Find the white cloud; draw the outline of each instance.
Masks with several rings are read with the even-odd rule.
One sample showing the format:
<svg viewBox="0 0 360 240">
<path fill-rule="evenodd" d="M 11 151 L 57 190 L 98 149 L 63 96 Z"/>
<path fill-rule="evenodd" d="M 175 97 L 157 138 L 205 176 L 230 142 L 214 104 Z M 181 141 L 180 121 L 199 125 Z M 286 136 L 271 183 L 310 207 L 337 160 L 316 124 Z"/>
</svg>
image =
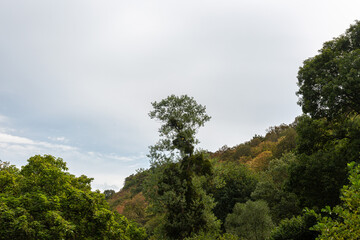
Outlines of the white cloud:
<svg viewBox="0 0 360 240">
<path fill-rule="evenodd" d="M 56 144 L 40 141 L 35 141 L 28 138 L 11 135 L 6 133 L 1 133 L 0 131 L 0 143 L 13 147 L 15 146 L 19 146 L 26 147 L 30 149 L 37 150 L 41 149 L 44 150 L 54 150 L 67 151 L 71 151 L 76 150 L 76 148 L 71 146 L 60 144 Z"/>
<path fill-rule="evenodd" d="M 67 141 L 69 140 L 64 137 L 48 137 L 48 139 L 53 141 L 60 142 L 66 142 L 64 143 L 69 142 Z"/>
<path fill-rule="evenodd" d="M 10 135 L 11 134 L 0 133 L 0 142 L 3 143 L 20 144 L 24 144 L 35 145 L 35 142 L 29 139 L 21 137 Z"/>
<path fill-rule="evenodd" d="M 69 172 L 78 176 L 83 174 L 94 179 L 92 185 L 94 189 L 101 189 L 99 190 L 112 189 L 119 190 L 123 184 L 125 178 L 137 169 L 145 164 L 134 164 L 127 166 L 129 162 L 140 162 L 144 160 L 145 156 L 141 154 L 137 156 L 119 156 L 113 153 L 109 154 L 106 154 L 98 152 L 86 152 L 76 147 L 62 144 L 57 144 L 41 141 L 37 141 L 27 138 L 0 132 L 0 159 L 4 161 L 9 161 L 19 167 L 25 165 L 28 158 L 38 154 L 42 155 L 46 154 L 50 154 L 54 156 L 63 158 L 67 163 L 69 168 Z M 62 137 L 60 140 L 64 140 Z"/>
</svg>

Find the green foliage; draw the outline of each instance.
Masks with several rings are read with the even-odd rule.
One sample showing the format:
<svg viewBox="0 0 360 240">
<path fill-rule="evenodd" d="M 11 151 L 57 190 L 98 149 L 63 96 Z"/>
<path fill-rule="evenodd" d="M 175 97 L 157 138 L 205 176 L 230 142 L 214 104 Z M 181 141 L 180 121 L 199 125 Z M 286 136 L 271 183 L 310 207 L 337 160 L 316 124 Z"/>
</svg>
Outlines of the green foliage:
<svg viewBox="0 0 360 240">
<path fill-rule="evenodd" d="M 242 144 L 241 144 L 236 147 L 235 152 L 233 158 L 235 160 L 240 159 L 240 158 L 245 156 L 246 157 L 252 156 L 251 155 L 251 148 L 250 144 L 246 143 Z"/>
<path fill-rule="evenodd" d="M 282 189 L 278 189 L 272 182 L 260 181 L 251 196 L 255 200 L 263 200 L 267 202 L 269 206 L 271 216 L 274 222 L 277 223 L 282 219 L 286 218 L 291 217 L 299 213 L 300 211 L 298 200 L 296 195 L 292 193 L 287 192 Z"/>
<path fill-rule="evenodd" d="M 318 224 L 314 226 L 315 230 L 321 231 L 321 235 L 316 239 L 358 239 L 360 235 L 360 166 L 353 162 L 348 165 L 350 170 L 350 174 L 349 178 L 350 184 L 343 187 L 342 192 L 341 199 L 342 203 L 332 209 L 330 207 L 326 207 L 323 211 L 330 216 L 319 217 L 319 221 Z"/>
<path fill-rule="evenodd" d="M 29 159 L 27 164 L 19 171 L 13 166 L 6 164 L 1 164 L 0 173 L 0 185 L 7 184 L 0 193 L 0 239 L 97 239 L 101 238 L 106 239 L 145 239 L 146 235 L 143 229 L 140 229 L 121 216 L 110 211 L 103 194 L 99 192 L 92 192 L 90 185 L 91 179 L 83 175 L 79 177 L 72 175 L 67 172 L 66 164 L 62 159 L 53 157 L 49 155 L 41 156 L 37 155 Z"/>
<path fill-rule="evenodd" d="M 271 179 L 271 180 L 277 187 L 282 188 L 289 177 L 289 168 L 292 163 L 297 161 L 297 156 L 293 153 L 287 153 L 283 155 L 282 156 L 282 157 L 277 159 L 273 159 L 269 164 L 269 166 L 267 170 L 266 171 L 267 177 L 268 175 Z"/>
<path fill-rule="evenodd" d="M 271 235 L 270 240 L 308 240 L 313 240 L 318 236 L 319 232 L 311 229 L 316 223 L 316 213 L 312 210 L 306 209 L 303 214 L 295 217 L 295 216 L 289 219 L 283 219 L 277 227 L 272 231 Z"/>
<path fill-rule="evenodd" d="M 296 138 L 295 123 L 289 125 L 283 124 L 269 128 L 265 137 L 260 136 L 256 135 L 249 141 L 238 145 L 234 147 L 230 147 L 224 146 L 212 155 L 212 157 L 216 158 L 220 161 L 233 162 L 238 162 L 243 163 L 247 165 L 252 169 L 260 172 L 266 169 L 270 161 L 275 158 L 280 158 L 284 154 L 294 151 L 296 144 Z"/>
<path fill-rule="evenodd" d="M 277 142 L 279 138 L 280 138 L 286 135 L 289 128 L 290 129 L 294 127 L 291 125 L 282 124 L 278 126 L 269 127 L 267 130 L 267 134 L 265 136 L 264 140 L 266 141 L 270 141 Z"/>
<path fill-rule="evenodd" d="M 249 141 L 249 145 L 252 147 L 256 147 L 257 146 L 262 142 L 265 140 L 263 136 L 255 134 L 255 136 Z"/>
<path fill-rule="evenodd" d="M 132 196 L 133 195 L 134 195 L 143 191 L 142 185 L 148 176 L 149 172 L 149 170 L 141 169 L 137 169 L 136 172 L 136 174 L 132 174 L 129 176 L 125 178 L 124 186 L 123 188 L 124 190 L 131 189 Z"/>
<path fill-rule="evenodd" d="M 257 200 L 262 200 L 266 201 L 270 209 L 271 216 L 273 221 L 277 223 L 282 219 L 291 217 L 300 213 L 299 202 L 296 195 L 292 193 L 285 190 L 284 185 L 288 178 L 289 172 L 289 166 L 292 162 L 296 161 L 296 157 L 293 153 L 289 153 L 284 155 L 279 159 L 274 159 L 270 162 L 269 167 L 267 171 L 265 171 L 265 176 L 257 183 L 255 190 L 251 194 L 252 199 Z"/>
<path fill-rule="evenodd" d="M 357 116 L 351 116 L 341 121 L 334 121 L 330 122 L 325 119 L 314 120 L 307 116 L 303 116 L 299 120 L 297 128 L 298 134 L 298 160 L 293 162 L 290 167 L 290 176 L 287 185 L 287 189 L 293 192 L 299 197 L 302 207 L 316 207 L 321 208 L 327 205 L 334 206 L 339 203 L 340 188 L 347 183 L 347 163 L 354 161 L 358 161 L 358 155 L 360 151 L 360 118 Z"/>
<path fill-rule="evenodd" d="M 346 172 L 344 169 L 345 161 L 338 161 L 340 156 L 334 156 L 331 151 L 327 152 L 320 152 L 311 156 L 300 156 L 299 161 L 293 164 L 290 171 L 291 172 L 287 188 L 290 191 L 294 192 L 299 198 L 302 207 L 320 208 L 327 205 L 335 206 L 339 201 L 339 195 L 341 186 L 346 183 Z"/>
<path fill-rule="evenodd" d="M 221 185 L 211 191 L 217 203 L 213 211 L 217 218 L 221 220 L 224 223 L 227 215 L 232 212 L 234 206 L 237 202 L 244 203 L 249 200 L 251 194 L 255 188 L 258 180 L 256 175 L 245 165 L 230 162 L 226 163 L 218 164 L 215 169 L 215 177 L 218 181 L 222 181 Z"/>
<path fill-rule="evenodd" d="M 297 134 L 298 132 L 297 139 L 297 154 L 303 154 L 310 155 L 317 152 L 317 151 L 322 150 L 325 144 L 334 137 L 331 137 L 332 132 L 332 127 L 326 119 L 318 119 L 316 120 L 306 115 L 304 115 L 298 118 L 298 123 L 296 128 Z"/>
<path fill-rule="evenodd" d="M 239 240 L 239 238 L 235 235 L 227 233 L 225 233 L 217 238 L 219 239 L 217 240 Z"/>
<path fill-rule="evenodd" d="M 269 209 L 265 201 L 260 200 L 255 202 L 251 201 L 247 201 L 246 203 L 237 203 L 234 208 L 232 213 L 227 216 L 225 224 L 226 232 L 232 234 L 234 234 L 245 239 L 251 240 L 264 239 L 269 238 L 273 224 L 270 216 Z"/>
<path fill-rule="evenodd" d="M 105 195 L 105 199 L 108 199 L 112 197 L 115 193 L 115 191 L 111 189 L 109 190 L 104 190 L 103 194 Z"/>
<path fill-rule="evenodd" d="M 274 158 L 281 158 L 283 154 L 289 153 L 289 152 L 293 151 L 296 147 L 296 140 L 297 134 L 295 128 L 291 127 L 290 127 L 283 132 L 283 136 L 281 137 L 280 138 L 280 142 L 278 139 L 278 144 L 277 144 L 273 153 Z"/>
<path fill-rule="evenodd" d="M 172 95 L 158 102 L 153 102 L 152 105 L 154 110 L 149 113 L 150 118 L 159 120 L 163 123 L 159 129 L 160 137 L 162 137 L 156 145 L 150 147 L 150 152 L 149 156 L 153 165 L 165 161 L 173 160 L 176 155 L 176 149 L 180 154 L 181 158 L 187 155 L 191 155 L 194 151 L 194 147 L 199 141 L 195 138 L 198 128 L 203 126 L 211 118 L 206 113 L 206 107 L 199 104 L 191 97 L 185 95 L 179 96 Z"/>
<path fill-rule="evenodd" d="M 153 182 L 149 182 L 147 195 L 150 202 L 149 210 L 156 215 L 162 216 L 162 220 L 157 222 L 160 223 L 154 231 L 160 237 L 164 237 L 167 239 L 182 239 L 200 231 L 215 232 L 219 230 L 219 223 L 211 211 L 215 204 L 212 198 L 206 194 L 206 189 L 211 172 L 206 173 L 203 168 L 208 169 L 208 165 L 203 163 L 205 160 L 202 154 L 198 153 L 187 158 L 180 163 L 172 163 L 164 164 L 156 169 L 153 175 Z M 153 186 L 155 181 L 156 187 Z"/>
<path fill-rule="evenodd" d="M 236 235 L 231 234 L 227 233 L 221 234 L 223 235 L 218 234 L 208 233 L 201 233 L 193 237 L 183 239 L 186 240 L 239 240 L 239 237 Z"/>
<path fill-rule="evenodd" d="M 199 152 L 194 153 L 195 145 L 199 142 L 195 137 L 198 128 L 211 118 L 205 112 L 205 107 L 196 103 L 194 99 L 185 95 L 179 97 L 172 95 L 159 102 L 152 103 L 154 110 L 150 112 L 149 116 L 153 119 L 161 120 L 162 124 L 159 130 L 161 140 L 155 145 L 150 147 L 150 153 L 149 155 L 152 167 L 147 183 L 147 187 L 146 196 L 150 203 L 148 210 L 154 215 L 157 221 L 152 222 L 159 225 L 153 227 L 154 234 L 159 239 L 183 239 L 194 235 L 200 232 L 217 232 L 220 225 L 211 211 L 215 204 L 212 199 L 206 192 L 204 185 L 206 179 L 211 179 L 212 173 L 212 165 L 203 153 Z"/>
<path fill-rule="evenodd" d="M 13 192 L 14 193 L 18 193 L 19 191 L 18 180 L 21 176 L 19 175 L 19 171 L 14 165 L 10 165 L 10 163 L 8 162 L 2 162 L 0 159 L 0 194 L 4 193 L 8 193 L 9 194 Z"/>
<path fill-rule="evenodd" d="M 310 58 L 305 61 L 298 74 L 298 79 L 299 91 L 296 93 L 300 96 L 299 103 L 302 107 L 304 113 L 309 113 L 312 117 L 317 119 L 325 117 L 329 119 L 333 119 L 353 112 L 360 113 L 360 101 L 358 94 L 360 91 L 360 78 L 359 74 L 360 62 L 360 22 L 358 21 L 353 25 L 342 35 L 328 42 L 324 43 L 323 47 L 315 57 Z"/>
</svg>

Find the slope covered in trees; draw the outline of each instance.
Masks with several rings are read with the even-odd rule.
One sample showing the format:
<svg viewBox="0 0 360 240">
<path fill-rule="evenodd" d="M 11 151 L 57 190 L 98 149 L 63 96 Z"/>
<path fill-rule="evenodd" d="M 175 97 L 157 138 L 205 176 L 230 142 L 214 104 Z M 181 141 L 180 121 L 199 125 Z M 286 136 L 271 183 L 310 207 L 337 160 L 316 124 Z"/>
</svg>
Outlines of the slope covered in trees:
<svg viewBox="0 0 360 240">
<path fill-rule="evenodd" d="M 257 201 L 264 200 L 269 209 L 269 214 L 276 222 L 285 217 L 290 217 L 302 211 L 298 206 L 298 201 L 294 194 L 283 191 L 284 183 L 288 176 L 287 172 L 289 163 L 294 160 L 295 140 L 295 124 L 286 125 L 282 125 L 269 128 L 266 135 L 264 137 L 257 135 L 250 141 L 231 148 L 227 147 L 223 147 L 214 153 L 204 153 L 212 164 L 212 176 L 205 180 L 207 184 L 202 187 L 211 197 L 216 204 L 212 211 L 215 215 L 217 219 L 221 221 L 221 228 L 225 231 L 225 225 L 226 217 L 231 214 L 236 203 L 245 203 L 250 200 Z M 146 210 L 150 203 L 142 196 L 146 190 L 147 178 L 151 173 L 152 169 L 148 170 L 141 170 L 137 173 L 126 178 L 123 189 L 109 200 L 111 206 L 130 219 L 136 220 L 141 223 L 151 232 L 159 220 L 156 215 L 150 215 Z M 277 154 L 282 157 L 276 158 Z"/>
<path fill-rule="evenodd" d="M 359 163 L 360 141 L 359 93 L 360 79 L 360 23 L 356 22 L 342 35 L 324 44 L 318 55 L 305 61 L 298 74 L 299 95 L 299 103 L 305 115 L 299 117 L 290 125 L 282 125 L 269 128 L 265 136 L 256 135 L 251 140 L 233 147 L 224 146 L 214 153 L 200 152 L 201 158 L 209 162 L 207 174 L 191 174 L 181 179 L 186 154 L 184 149 L 188 147 L 189 152 L 193 153 L 195 144 L 194 131 L 189 135 L 178 132 L 165 142 L 169 148 L 162 148 L 168 155 L 152 154 L 158 164 L 153 164 L 151 169 L 142 171 L 126 179 L 124 189 L 110 200 L 112 205 L 130 218 L 140 216 L 143 225 L 154 239 L 250 239 L 325 239 L 338 230 L 349 239 L 356 239 L 356 226 L 351 224 L 359 217 L 359 208 L 358 201 L 359 191 L 356 180 L 359 173 L 357 168 L 353 167 Z M 179 233 L 172 235 L 160 230 L 167 226 L 172 206 L 181 202 L 186 203 L 189 199 L 181 200 L 180 195 L 188 192 L 192 192 L 190 199 L 200 207 L 203 200 L 210 206 L 195 215 L 190 215 L 191 209 L 180 213 L 171 224 L 178 224 L 178 230 L 195 221 L 181 222 L 189 216 L 208 216 L 214 224 L 218 220 L 221 228 L 210 230 L 205 226 L 211 222 L 204 221 L 201 226 L 183 235 Z M 181 191 L 168 195 L 163 209 L 157 212 L 152 210 L 156 196 L 147 191 L 171 193 L 175 189 Z M 182 119 L 170 119 L 163 130 L 169 127 L 182 128 Z M 135 202 L 145 211 L 136 213 L 136 208 L 132 208 Z M 351 161 L 352 167 L 350 180 L 351 186 L 342 187 L 349 184 L 349 172 L 348 165 Z M 170 154 L 173 149 L 179 149 L 181 154 Z M 184 114 L 192 109 L 181 109 Z M 327 209 L 324 214 L 320 212 L 323 208 Z M 123 209 L 134 209 L 127 212 Z M 164 182 L 167 187 L 163 190 Z M 333 233 L 327 232 L 330 228 Z"/>
</svg>

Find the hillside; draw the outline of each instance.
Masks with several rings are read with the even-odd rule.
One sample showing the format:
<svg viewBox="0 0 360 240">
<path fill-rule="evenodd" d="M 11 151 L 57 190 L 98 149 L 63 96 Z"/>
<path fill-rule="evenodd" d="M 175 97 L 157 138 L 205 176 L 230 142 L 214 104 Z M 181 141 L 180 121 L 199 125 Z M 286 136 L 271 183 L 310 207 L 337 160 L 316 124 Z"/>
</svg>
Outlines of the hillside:
<svg viewBox="0 0 360 240">
<path fill-rule="evenodd" d="M 283 124 L 269 128 L 265 136 L 256 135 L 250 140 L 244 143 L 231 147 L 224 146 L 214 153 L 208 152 L 209 157 L 215 169 L 221 169 L 226 171 L 230 171 L 234 168 L 243 168 L 258 179 L 262 172 L 267 170 L 271 160 L 280 158 L 287 153 L 293 152 L 296 146 L 295 142 L 296 134 L 295 128 L 296 122 L 288 125 Z M 125 179 L 124 187 L 118 192 L 113 195 L 108 201 L 112 209 L 122 214 L 128 218 L 144 225 L 152 218 L 146 214 L 146 210 L 148 203 L 143 193 L 145 182 L 150 170 L 139 169 L 137 173 L 129 176 Z M 224 179 L 226 174 L 217 173 Z M 234 188 L 234 192 L 242 190 Z M 228 208 L 232 209 L 233 205 Z M 233 202 L 231 199 L 227 201 Z"/>
</svg>

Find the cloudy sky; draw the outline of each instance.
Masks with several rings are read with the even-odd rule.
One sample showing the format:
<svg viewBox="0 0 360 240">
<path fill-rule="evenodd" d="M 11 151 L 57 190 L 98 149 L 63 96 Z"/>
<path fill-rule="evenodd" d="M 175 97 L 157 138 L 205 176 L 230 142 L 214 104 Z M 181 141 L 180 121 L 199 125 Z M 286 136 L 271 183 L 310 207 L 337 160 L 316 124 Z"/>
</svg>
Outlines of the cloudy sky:
<svg viewBox="0 0 360 240">
<path fill-rule="evenodd" d="M 93 187 L 102 190 L 112 188 L 118 191 L 127 175 L 135 173 L 135 169 L 148 167 L 148 146 L 156 143 L 158 123 L 148 117 L 152 102 L 173 94 L 188 94 L 207 107 L 207 112 L 213 118 L 198 134 L 201 148 L 215 151 L 223 145 L 233 146 L 248 140 L 255 134 L 263 135 L 268 127 L 285 123 L 291 123 L 301 112 L 295 93 L 297 89 L 297 71 L 305 59 L 315 55 L 324 42 L 343 33 L 359 17 L 360 1 L 302 0 L 198 0 L 157 0 L 64 0 L 60 1 L 38 0 L 0 0 L 0 159 L 19 166 L 25 165 L 27 159 L 36 154 L 51 154 L 67 161 L 70 172 L 77 175 L 83 174 L 94 178 Z"/>
</svg>

